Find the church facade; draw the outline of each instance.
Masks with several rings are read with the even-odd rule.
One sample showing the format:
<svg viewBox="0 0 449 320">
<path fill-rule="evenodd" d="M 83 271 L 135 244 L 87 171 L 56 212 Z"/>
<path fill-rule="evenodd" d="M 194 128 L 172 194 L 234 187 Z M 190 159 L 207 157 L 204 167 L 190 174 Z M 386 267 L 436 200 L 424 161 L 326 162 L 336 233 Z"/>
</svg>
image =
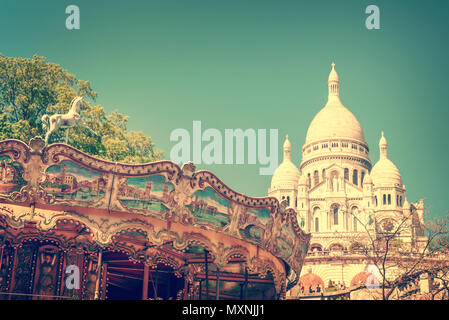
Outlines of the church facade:
<svg viewBox="0 0 449 320">
<path fill-rule="evenodd" d="M 283 147 L 283 160 L 273 175 L 268 195 L 287 202 L 287 206 L 296 210 L 300 226 L 312 234 L 308 254 L 303 267 L 301 277 L 303 285 L 327 287 L 330 282 L 341 283 L 347 287 L 360 280 L 361 275 L 365 274 L 369 264 L 357 251 L 366 246 L 370 234 L 391 230 L 397 227 L 405 216 L 412 216 L 398 236 L 403 248 L 418 248 L 425 240 L 423 229 L 423 200 L 413 204 L 407 200 L 406 193 L 399 170 L 389 157 L 387 141 L 383 131 L 379 142 L 380 158 L 373 166 L 369 156 L 369 147 L 365 139 L 361 125 L 352 112 L 343 105 L 340 99 L 340 81 L 333 62 L 328 81 L 328 102 L 316 115 L 310 124 L 302 150 L 302 160 L 298 168 L 291 160 L 292 147 L 287 134 Z"/>
</svg>

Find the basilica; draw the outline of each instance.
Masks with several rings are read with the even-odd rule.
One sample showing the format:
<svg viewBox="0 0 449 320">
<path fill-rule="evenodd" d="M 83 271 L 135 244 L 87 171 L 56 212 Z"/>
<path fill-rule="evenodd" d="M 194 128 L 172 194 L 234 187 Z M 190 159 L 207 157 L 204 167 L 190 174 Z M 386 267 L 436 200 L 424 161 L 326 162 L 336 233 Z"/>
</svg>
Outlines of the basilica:
<svg viewBox="0 0 449 320">
<path fill-rule="evenodd" d="M 423 200 L 411 204 L 407 199 L 405 186 L 402 181 L 400 172 L 389 156 L 387 139 L 382 131 L 379 142 L 380 157 L 373 166 L 369 156 L 369 149 L 360 123 L 351 111 L 343 105 L 340 98 L 339 77 L 332 62 L 332 68 L 328 78 L 328 102 L 315 116 L 309 126 L 302 150 L 302 160 L 298 168 L 291 160 L 292 147 L 287 134 L 283 147 L 283 161 L 273 174 L 268 195 L 287 202 L 287 206 L 295 209 L 300 226 L 312 235 L 308 252 L 301 274 L 300 282 L 325 289 L 331 283 L 340 283 L 347 287 L 360 280 L 369 266 L 367 260 L 357 256 L 357 252 L 366 245 L 370 235 L 395 230 L 405 217 L 410 217 L 398 235 L 402 247 L 412 249 L 417 248 L 426 241 L 423 230 Z"/>
</svg>

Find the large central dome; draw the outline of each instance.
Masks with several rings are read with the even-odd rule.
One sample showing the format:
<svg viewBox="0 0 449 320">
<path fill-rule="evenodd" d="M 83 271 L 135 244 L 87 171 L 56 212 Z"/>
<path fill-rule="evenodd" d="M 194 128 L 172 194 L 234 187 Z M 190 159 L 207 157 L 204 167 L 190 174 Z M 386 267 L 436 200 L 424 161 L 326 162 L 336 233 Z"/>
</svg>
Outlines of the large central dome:
<svg viewBox="0 0 449 320">
<path fill-rule="evenodd" d="M 350 110 L 343 106 L 339 96 L 339 78 L 334 68 L 335 64 L 332 64 L 332 69 L 330 73 L 328 81 L 329 87 L 329 96 L 328 101 L 323 109 L 315 116 L 310 125 L 306 137 L 305 145 L 316 142 L 323 140 L 334 139 L 347 139 L 356 140 L 364 143 L 365 141 L 364 135 L 360 123 Z"/>
<path fill-rule="evenodd" d="M 315 169 L 320 172 L 325 167 L 335 164 L 343 165 L 343 161 L 352 161 L 355 166 L 353 169 L 357 171 L 371 169 L 371 163 L 369 157 L 369 148 L 366 142 L 362 128 L 359 122 L 352 112 L 345 107 L 340 100 L 339 89 L 339 78 L 335 68 L 335 64 L 333 62 L 332 67 L 328 80 L 328 100 L 326 104 L 315 116 L 310 124 L 302 150 L 302 155 L 301 170 L 310 165 L 314 166 L 318 165 L 319 168 L 314 168 L 310 174 L 316 175 Z"/>
<path fill-rule="evenodd" d="M 361 142 L 365 142 L 364 135 L 360 124 L 356 117 L 345 107 L 340 103 L 330 103 L 330 100 L 326 105 L 313 119 L 308 129 L 305 143 L 308 144 L 313 142 L 335 138 L 340 138 L 357 140 Z"/>
</svg>

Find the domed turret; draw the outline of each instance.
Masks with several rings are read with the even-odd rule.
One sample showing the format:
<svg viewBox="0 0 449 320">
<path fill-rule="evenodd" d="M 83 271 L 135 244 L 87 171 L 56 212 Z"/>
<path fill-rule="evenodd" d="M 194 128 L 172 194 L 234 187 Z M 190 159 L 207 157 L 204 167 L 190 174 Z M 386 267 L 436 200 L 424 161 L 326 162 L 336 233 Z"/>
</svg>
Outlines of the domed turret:
<svg viewBox="0 0 449 320">
<path fill-rule="evenodd" d="M 339 90 L 340 80 L 335 68 L 335 63 L 332 63 L 332 67 L 328 77 L 328 99 L 326 104 L 315 116 L 311 122 L 307 132 L 305 143 L 302 149 L 302 159 L 300 167 L 302 174 L 306 176 L 308 180 L 308 185 L 312 190 L 317 186 L 325 183 L 331 176 L 341 180 L 341 188 L 336 188 L 335 190 L 344 190 L 344 184 L 351 184 L 357 188 L 361 188 L 364 177 L 371 170 L 371 162 L 369 158 L 369 148 L 366 142 L 361 125 L 355 116 L 341 103 Z M 330 183 L 323 186 L 330 192 L 336 192 Z"/>
<path fill-rule="evenodd" d="M 328 78 L 328 88 L 329 92 L 328 96 L 328 100 L 324 108 L 315 116 L 310 125 L 307 132 L 305 145 L 315 142 L 328 139 L 341 138 L 356 140 L 360 142 L 365 143 L 364 135 L 360 123 L 350 110 L 344 107 L 340 99 L 339 90 L 339 78 L 337 73 L 335 70 L 335 64 L 332 62 L 332 69 Z"/>
<path fill-rule="evenodd" d="M 371 172 L 371 176 L 375 187 L 386 186 L 396 186 L 401 187 L 403 186 L 400 173 L 398 169 L 394 163 L 388 158 L 388 154 L 387 150 L 388 144 L 383 132 L 379 142 L 380 158 L 378 162 L 374 166 Z"/>
<path fill-rule="evenodd" d="M 408 200 L 407 199 L 406 197 L 405 200 L 403 204 L 403 208 L 407 210 L 411 209 L 410 208 L 410 204 Z"/>
<path fill-rule="evenodd" d="M 287 134 L 283 147 L 283 161 L 275 171 L 272 177 L 271 186 L 271 191 L 278 189 L 296 189 L 298 185 L 298 182 L 300 175 L 299 169 L 295 166 L 291 160 L 291 144 L 289 140 Z"/>
<path fill-rule="evenodd" d="M 364 185 L 373 184 L 372 178 L 371 178 L 370 174 L 367 174 L 364 179 L 363 184 Z"/>
</svg>

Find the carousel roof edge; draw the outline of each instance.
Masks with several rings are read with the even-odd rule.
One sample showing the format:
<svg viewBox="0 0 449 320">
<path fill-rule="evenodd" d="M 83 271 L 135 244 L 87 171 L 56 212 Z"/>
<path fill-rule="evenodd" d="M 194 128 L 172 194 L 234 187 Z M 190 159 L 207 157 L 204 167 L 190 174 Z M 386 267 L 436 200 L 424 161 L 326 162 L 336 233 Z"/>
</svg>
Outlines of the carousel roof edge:
<svg viewBox="0 0 449 320">
<path fill-rule="evenodd" d="M 235 191 L 229 187 L 212 172 L 203 170 L 195 171 L 195 165 L 191 162 L 185 164 L 181 167 L 174 162 L 165 160 L 142 164 L 128 164 L 104 160 L 90 155 L 66 144 L 58 143 L 45 146 L 42 138 L 36 136 L 27 144 L 19 140 L 11 139 L 0 141 L 0 202 L 16 204 L 36 203 L 46 206 L 67 207 L 67 212 L 77 207 L 81 207 L 133 214 L 139 219 L 149 216 L 159 219 L 214 230 L 257 245 L 284 261 L 298 274 L 308 249 L 311 235 L 300 228 L 295 210 L 287 207 L 287 202 L 280 203 L 275 197 L 251 197 Z M 17 220 L 17 216 L 10 217 Z"/>
</svg>

